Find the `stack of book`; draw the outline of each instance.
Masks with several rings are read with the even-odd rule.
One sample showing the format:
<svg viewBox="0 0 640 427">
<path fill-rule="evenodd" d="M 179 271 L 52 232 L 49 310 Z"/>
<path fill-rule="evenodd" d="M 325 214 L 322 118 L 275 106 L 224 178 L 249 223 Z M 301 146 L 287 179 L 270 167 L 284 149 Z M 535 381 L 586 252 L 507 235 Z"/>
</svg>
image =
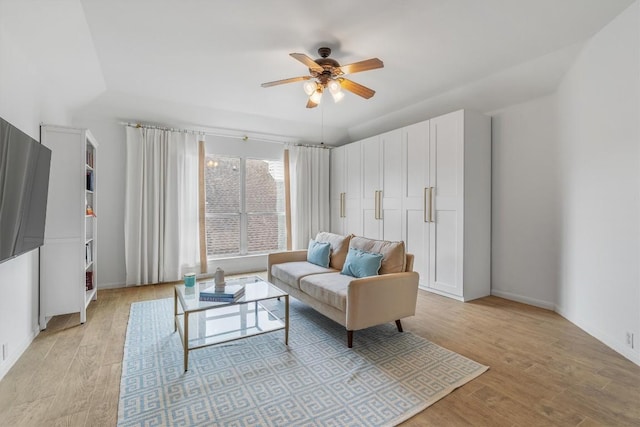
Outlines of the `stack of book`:
<svg viewBox="0 0 640 427">
<path fill-rule="evenodd" d="M 87 271 L 86 274 L 86 291 L 92 290 L 93 288 L 93 272 L 91 271 Z"/>
<path fill-rule="evenodd" d="M 235 302 L 244 295 L 245 289 L 244 285 L 226 285 L 224 288 L 212 286 L 207 288 L 202 289 L 200 292 L 200 301 L 215 302 Z"/>
</svg>

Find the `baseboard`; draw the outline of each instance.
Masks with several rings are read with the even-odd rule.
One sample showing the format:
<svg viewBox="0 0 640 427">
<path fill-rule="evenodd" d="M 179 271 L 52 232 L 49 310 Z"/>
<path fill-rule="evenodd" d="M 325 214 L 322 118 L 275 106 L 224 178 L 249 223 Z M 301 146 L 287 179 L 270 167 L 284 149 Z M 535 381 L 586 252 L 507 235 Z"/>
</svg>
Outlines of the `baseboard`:
<svg viewBox="0 0 640 427">
<path fill-rule="evenodd" d="M 39 327 L 36 327 L 27 338 L 20 343 L 16 349 L 10 349 L 8 359 L 4 361 L 0 360 L 0 379 L 1 381 L 4 377 L 27 349 L 32 342 L 39 333 L 40 332 Z"/>
<path fill-rule="evenodd" d="M 640 349 L 635 350 L 628 347 L 622 339 L 617 339 L 603 332 L 598 328 L 590 323 L 586 320 L 573 318 L 561 307 L 556 305 L 553 310 L 578 327 L 606 345 L 613 350 L 617 352 L 634 363 L 640 366 Z"/>
<path fill-rule="evenodd" d="M 109 289 L 124 288 L 125 286 L 125 284 L 121 283 L 99 283 L 98 286 L 98 290 L 103 289 Z"/>
<path fill-rule="evenodd" d="M 419 289 L 432 293 L 439 295 L 456 300 L 463 302 L 465 300 L 461 297 L 443 292 L 438 290 L 421 285 L 419 285 Z"/>
<path fill-rule="evenodd" d="M 537 307 L 549 310 L 555 311 L 556 307 L 554 303 L 546 301 L 536 299 L 521 295 L 503 291 L 492 289 L 490 294 L 492 295 L 514 301 L 523 303 Z"/>
</svg>

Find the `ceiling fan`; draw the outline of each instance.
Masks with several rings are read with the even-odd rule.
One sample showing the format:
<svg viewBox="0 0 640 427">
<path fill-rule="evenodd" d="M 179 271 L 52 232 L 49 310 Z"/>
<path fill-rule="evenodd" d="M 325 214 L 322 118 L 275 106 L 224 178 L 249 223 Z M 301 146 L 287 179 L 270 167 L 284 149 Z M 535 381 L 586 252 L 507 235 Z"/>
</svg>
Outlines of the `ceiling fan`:
<svg viewBox="0 0 640 427">
<path fill-rule="evenodd" d="M 324 90 L 328 89 L 336 103 L 345 97 L 342 88 L 366 99 L 370 98 L 375 94 L 374 90 L 343 77 L 343 75 L 380 68 L 384 66 L 383 62 L 377 58 L 373 58 L 342 66 L 336 61 L 330 57 L 331 49 L 327 47 L 322 47 L 318 49 L 319 58 L 315 60 L 302 53 L 293 53 L 289 55 L 301 62 L 309 68 L 310 75 L 285 79 L 264 83 L 260 86 L 268 87 L 305 80 L 303 87 L 309 97 L 306 108 L 314 108 L 320 103 Z"/>
</svg>

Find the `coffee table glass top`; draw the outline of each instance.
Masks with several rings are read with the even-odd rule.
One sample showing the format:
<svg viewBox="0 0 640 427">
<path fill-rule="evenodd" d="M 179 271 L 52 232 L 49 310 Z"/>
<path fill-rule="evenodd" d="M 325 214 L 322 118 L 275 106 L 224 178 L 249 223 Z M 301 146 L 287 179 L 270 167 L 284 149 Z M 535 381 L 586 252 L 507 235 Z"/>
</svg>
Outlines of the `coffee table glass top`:
<svg viewBox="0 0 640 427">
<path fill-rule="evenodd" d="M 226 285 L 234 285 L 241 284 L 245 285 L 245 294 L 233 302 L 222 302 L 200 301 L 200 290 L 215 286 L 213 280 L 203 281 L 198 282 L 195 287 L 188 288 L 183 285 L 176 285 L 177 293 L 184 311 L 189 312 L 204 310 L 214 307 L 219 307 L 223 305 L 231 305 L 251 302 L 274 298 L 285 297 L 286 293 L 268 282 L 257 276 L 251 276 L 234 279 L 226 279 Z"/>
</svg>

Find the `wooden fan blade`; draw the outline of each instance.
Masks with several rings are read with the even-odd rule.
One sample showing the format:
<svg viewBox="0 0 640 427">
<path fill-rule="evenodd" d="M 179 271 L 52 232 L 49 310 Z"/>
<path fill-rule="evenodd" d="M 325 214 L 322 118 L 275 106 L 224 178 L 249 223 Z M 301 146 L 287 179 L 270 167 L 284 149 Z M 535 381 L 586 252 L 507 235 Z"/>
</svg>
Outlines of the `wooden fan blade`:
<svg viewBox="0 0 640 427">
<path fill-rule="evenodd" d="M 340 78 L 339 81 L 342 88 L 355 94 L 367 99 L 371 98 L 375 93 L 375 91 L 369 88 L 357 83 L 345 78 Z"/>
<path fill-rule="evenodd" d="M 317 72 L 321 72 L 320 73 L 324 71 L 323 67 L 319 65 L 311 58 L 305 54 L 299 53 L 291 53 L 290 56 L 296 59 L 301 62 L 305 65 L 310 69 Z"/>
<path fill-rule="evenodd" d="M 267 87 L 289 83 L 296 82 L 304 80 L 308 80 L 311 79 L 311 76 L 303 76 L 299 77 L 291 78 L 280 80 L 264 83 L 261 84 L 261 86 L 266 88 Z"/>
<path fill-rule="evenodd" d="M 312 101 L 310 100 L 312 99 L 308 99 L 308 101 L 306 107 L 307 108 L 314 108 L 318 106 L 318 104 Z"/>
<path fill-rule="evenodd" d="M 372 59 L 365 60 L 350 64 L 344 65 L 337 68 L 344 74 L 350 74 L 370 70 L 384 67 L 383 63 L 380 59 L 376 58 L 370 58 Z"/>
</svg>

